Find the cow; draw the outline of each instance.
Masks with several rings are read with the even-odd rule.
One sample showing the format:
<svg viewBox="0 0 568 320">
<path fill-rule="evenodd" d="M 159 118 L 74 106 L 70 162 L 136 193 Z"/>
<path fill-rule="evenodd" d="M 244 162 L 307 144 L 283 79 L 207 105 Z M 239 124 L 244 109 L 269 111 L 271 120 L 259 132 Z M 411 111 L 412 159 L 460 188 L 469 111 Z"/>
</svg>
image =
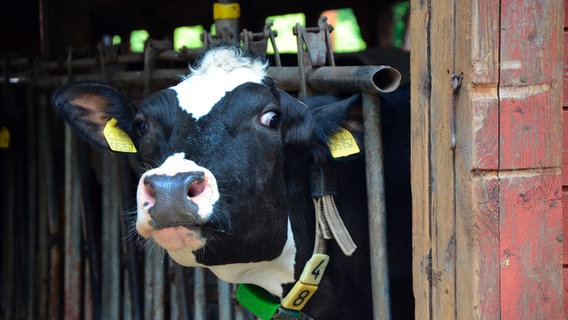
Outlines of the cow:
<svg viewBox="0 0 568 320">
<path fill-rule="evenodd" d="M 165 250 L 173 260 L 184 266 L 206 267 L 225 282 L 257 285 L 278 299 L 283 299 L 292 289 L 314 251 L 316 224 L 309 176 L 313 166 L 331 168 L 335 171 L 334 200 L 347 230 L 357 249 L 346 255 L 334 240 L 328 240 L 325 252 L 330 258 L 317 290 L 301 310 L 303 314 L 316 319 L 372 319 L 372 308 L 364 156 L 360 119 L 353 115 L 361 103 L 360 95 L 341 97 L 329 94 L 299 99 L 277 88 L 275 81 L 267 75 L 267 62 L 233 47 L 220 46 L 208 50 L 177 85 L 155 92 L 135 107 L 116 89 L 109 84 L 89 81 L 66 84 L 55 92 L 52 98 L 53 107 L 85 141 L 106 150 L 112 150 L 104 129 L 110 124 L 129 137 L 144 171 L 138 180 L 136 229 L 143 238 L 151 239 Z M 409 94 L 407 88 L 383 96 L 385 172 L 389 230 L 388 234 L 394 319 L 412 317 L 413 308 L 411 276 L 409 157 Z M 349 128 L 360 149 L 359 153 L 335 159 L 330 153 L 329 139 L 342 126 Z"/>
</svg>

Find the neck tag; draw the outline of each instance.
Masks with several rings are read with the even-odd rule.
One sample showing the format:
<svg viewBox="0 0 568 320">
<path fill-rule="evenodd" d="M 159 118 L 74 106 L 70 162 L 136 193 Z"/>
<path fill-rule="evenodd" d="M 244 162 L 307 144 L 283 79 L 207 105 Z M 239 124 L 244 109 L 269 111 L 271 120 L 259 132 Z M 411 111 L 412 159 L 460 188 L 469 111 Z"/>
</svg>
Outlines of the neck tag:
<svg viewBox="0 0 568 320">
<path fill-rule="evenodd" d="M 329 140 L 328 145 L 333 158 L 345 157 L 356 154 L 360 152 L 360 150 L 355 139 L 351 133 L 347 130 L 341 127 L 338 131 L 328 138 Z"/>
<path fill-rule="evenodd" d="M 130 137 L 121 129 L 117 125 L 117 118 L 111 118 L 107 123 L 103 131 L 104 136 L 111 150 L 117 152 L 136 153 L 137 151 Z"/>
<path fill-rule="evenodd" d="M 10 133 L 8 128 L 4 126 L 0 127 L 0 149 L 8 149 L 10 144 Z"/>
</svg>

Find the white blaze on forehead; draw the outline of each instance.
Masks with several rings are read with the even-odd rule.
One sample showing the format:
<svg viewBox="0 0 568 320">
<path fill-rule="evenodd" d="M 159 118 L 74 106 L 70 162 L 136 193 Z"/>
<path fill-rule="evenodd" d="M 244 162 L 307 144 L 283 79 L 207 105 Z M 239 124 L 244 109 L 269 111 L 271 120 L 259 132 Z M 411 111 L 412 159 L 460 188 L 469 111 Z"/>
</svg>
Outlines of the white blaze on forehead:
<svg viewBox="0 0 568 320">
<path fill-rule="evenodd" d="M 195 69 L 191 69 L 190 73 L 184 81 L 170 88 L 176 91 L 178 100 L 180 107 L 197 119 L 208 113 L 211 109 L 226 93 L 247 82 L 260 83 L 266 74 L 266 64 L 259 60 L 243 56 L 241 51 L 233 48 L 218 48 L 210 51 L 205 55 L 199 67 Z"/>
</svg>

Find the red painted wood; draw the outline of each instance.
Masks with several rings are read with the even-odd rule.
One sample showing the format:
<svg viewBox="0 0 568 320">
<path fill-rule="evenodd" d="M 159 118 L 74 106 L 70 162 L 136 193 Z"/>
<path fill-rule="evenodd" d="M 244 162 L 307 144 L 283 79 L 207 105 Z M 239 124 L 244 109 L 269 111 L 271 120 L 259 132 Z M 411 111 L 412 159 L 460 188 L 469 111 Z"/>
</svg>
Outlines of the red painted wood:
<svg viewBox="0 0 568 320">
<path fill-rule="evenodd" d="M 565 30 L 563 34 L 564 45 L 563 66 L 563 102 L 563 106 L 568 106 L 568 51 L 566 47 L 566 44 L 568 44 L 568 31 L 566 31 L 566 27 L 565 25 Z"/>
<path fill-rule="evenodd" d="M 501 6 L 500 80 L 499 95 L 501 99 L 500 130 L 501 153 L 500 158 L 500 170 L 557 167 L 561 160 L 557 145 L 561 138 L 558 131 L 560 118 L 558 111 L 559 98 L 553 85 L 562 81 L 562 74 L 558 68 L 559 60 L 562 61 L 562 44 L 560 40 L 563 30 L 558 28 L 557 12 L 563 9 L 559 1 L 501 0 Z"/>
<path fill-rule="evenodd" d="M 568 216 L 567 212 L 568 208 L 568 186 L 564 185 L 562 187 L 562 205 L 563 209 L 562 224 L 563 238 L 568 237 Z M 568 268 L 568 245 L 566 245 L 567 239 L 563 241 L 563 262 L 564 268 Z M 564 298 L 567 304 L 568 302 L 568 295 L 565 295 Z M 565 286 L 568 286 L 568 283 L 565 283 Z M 563 167 L 563 169 L 568 167 Z M 568 315 L 567 313 L 564 314 Z"/>
<path fill-rule="evenodd" d="M 500 76 L 501 82 L 510 85 L 527 85 L 549 83 L 553 80 L 561 80 L 553 78 L 558 74 L 555 70 L 558 66 L 557 54 L 561 54 L 561 44 L 556 40 L 558 33 L 564 31 L 556 29 L 558 20 L 554 17 L 558 10 L 563 10 L 560 6 L 561 2 L 551 0 L 547 1 L 515 0 L 501 0 L 501 61 Z"/>
<path fill-rule="evenodd" d="M 551 173 L 549 174 L 519 175 L 505 176 L 500 177 L 500 184 L 501 270 L 501 287 L 502 319 L 558 319 L 562 313 L 562 288 L 559 284 L 562 280 L 560 265 L 562 246 L 557 238 L 561 230 L 561 197 L 560 174 Z"/>
<path fill-rule="evenodd" d="M 562 136 L 562 185 L 568 185 L 568 108 L 564 107 L 562 114 L 562 129 L 563 127 Z"/>
<path fill-rule="evenodd" d="M 474 162 L 474 167 L 483 170 L 499 170 L 499 101 L 495 90 L 488 90 L 488 92 L 480 92 L 472 101 L 474 118 L 473 133 L 472 158 Z"/>
<path fill-rule="evenodd" d="M 560 118 L 558 106 L 559 101 L 553 95 L 549 85 L 538 85 L 529 87 L 505 87 L 500 89 L 501 102 L 500 125 L 500 137 L 501 143 L 500 170 L 551 167 L 557 167 L 560 162 L 559 144 L 561 137 L 558 131 Z"/>
<path fill-rule="evenodd" d="M 565 298 L 568 296 L 568 269 L 563 269 L 563 287 L 564 303 L 564 308 L 565 312 L 564 315 L 564 319 L 568 319 L 567 315 L 566 310 L 568 310 L 568 299 Z"/>
<path fill-rule="evenodd" d="M 473 181 L 473 196 L 477 203 L 474 212 L 472 216 L 475 227 L 472 231 L 477 241 L 477 249 L 479 253 L 474 256 L 478 266 L 478 273 L 476 286 L 479 297 L 479 314 L 482 315 L 481 319 L 488 320 L 500 320 L 501 309 L 500 286 L 499 273 L 500 275 L 500 240 L 499 201 L 499 179 L 496 175 L 492 177 L 481 177 Z"/>
</svg>

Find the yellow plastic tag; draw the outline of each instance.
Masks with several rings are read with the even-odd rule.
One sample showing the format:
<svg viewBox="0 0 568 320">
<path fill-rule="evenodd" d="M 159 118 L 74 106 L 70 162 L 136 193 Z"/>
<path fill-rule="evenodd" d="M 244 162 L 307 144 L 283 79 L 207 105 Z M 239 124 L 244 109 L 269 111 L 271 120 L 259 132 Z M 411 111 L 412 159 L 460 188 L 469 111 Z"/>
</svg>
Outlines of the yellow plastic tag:
<svg viewBox="0 0 568 320">
<path fill-rule="evenodd" d="M 137 151 L 132 141 L 128 135 L 122 130 L 117 126 L 117 119 L 111 118 L 107 123 L 103 131 L 106 140 L 109 145 L 111 150 L 118 152 L 132 153 L 136 153 Z"/>
<path fill-rule="evenodd" d="M 3 149 L 8 149 L 10 144 L 10 133 L 8 128 L 4 126 L 3 125 L 0 129 L 0 148 Z"/>
<path fill-rule="evenodd" d="M 344 157 L 359 153 L 360 150 L 352 134 L 347 130 L 341 127 L 334 135 L 329 137 L 328 145 L 330 149 L 331 153 L 334 158 Z"/>
<path fill-rule="evenodd" d="M 325 254 L 314 254 L 307 263 L 303 270 L 301 275 L 299 281 L 306 284 L 319 285 L 329 261 L 329 256 Z"/>
<path fill-rule="evenodd" d="M 317 286 L 303 283 L 298 280 L 286 297 L 282 300 L 281 304 L 284 308 L 288 309 L 297 310 L 301 310 L 318 288 Z"/>
<path fill-rule="evenodd" d="M 213 8 L 213 14 L 214 20 L 225 19 L 238 19 L 240 16 L 240 5 L 237 3 L 230 3 L 226 4 L 220 3 L 214 3 Z"/>
</svg>

